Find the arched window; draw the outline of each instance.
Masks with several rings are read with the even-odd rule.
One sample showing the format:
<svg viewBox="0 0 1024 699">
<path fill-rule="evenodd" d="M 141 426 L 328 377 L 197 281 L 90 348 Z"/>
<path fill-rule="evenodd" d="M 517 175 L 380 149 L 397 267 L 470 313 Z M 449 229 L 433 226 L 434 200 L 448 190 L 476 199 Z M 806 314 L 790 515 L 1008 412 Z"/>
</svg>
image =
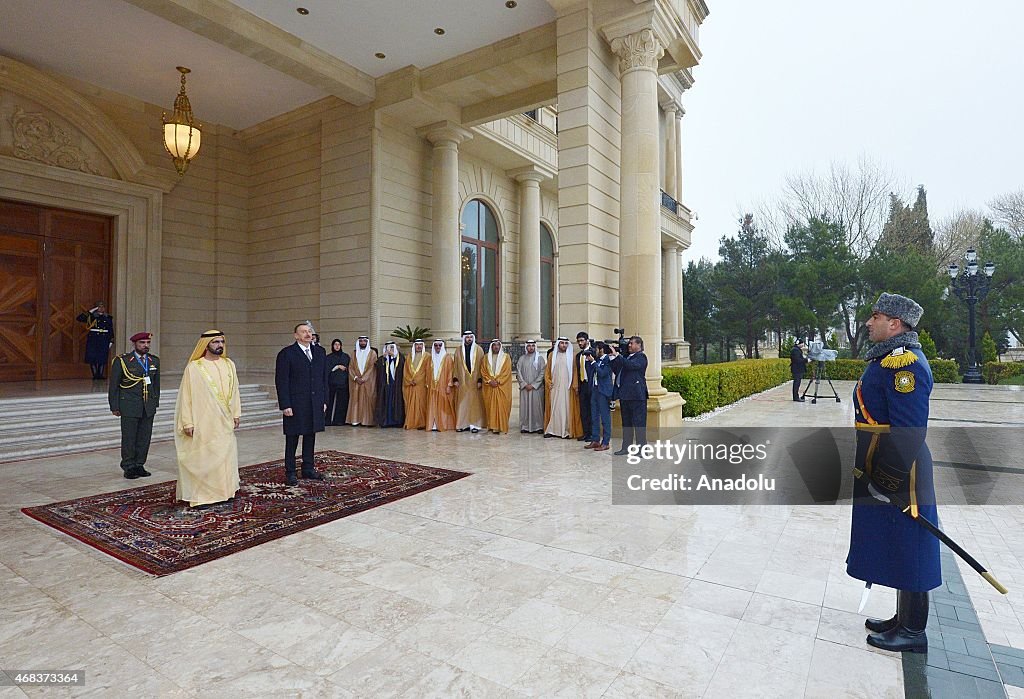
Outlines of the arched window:
<svg viewBox="0 0 1024 699">
<path fill-rule="evenodd" d="M 546 224 L 541 223 L 541 255 L 540 259 L 541 275 L 541 331 L 549 339 L 553 339 L 557 335 L 554 328 L 555 320 L 554 310 L 555 306 L 555 271 L 553 235 Z"/>
<path fill-rule="evenodd" d="M 461 219 L 462 234 L 461 241 L 462 311 L 463 329 L 472 330 L 480 341 L 486 342 L 498 335 L 498 303 L 500 284 L 498 261 L 498 246 L 499 238 L 497 221 L 489 206 L 481 200 L 473 199 L 465 206 Z"/>
</svg>

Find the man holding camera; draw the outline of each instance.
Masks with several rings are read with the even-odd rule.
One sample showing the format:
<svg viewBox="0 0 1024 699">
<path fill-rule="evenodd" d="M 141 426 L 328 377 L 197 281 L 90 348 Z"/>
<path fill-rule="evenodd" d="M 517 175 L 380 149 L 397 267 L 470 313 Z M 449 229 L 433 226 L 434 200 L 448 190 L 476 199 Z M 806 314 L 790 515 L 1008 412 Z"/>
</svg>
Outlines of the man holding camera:
<svg viewBox="0 0 1024 699">
<path fill-rule="evenodd" d="M 589 349 L 584 351 L 587 363 L 587 371 L 591 404 L 591 427 L 588 443 L 585 448 L 596 451 L 605 451 L 609 449 L 611 433 L 611 403 L 614 393 L 614 383 L 612 365 L 612 349 L 609 343 L 597 342 L 595 351 Z"/>
<path fill-rule="evenodd" d="M 581 331 L 575 336 L 580 351 L 574 356 L 574 369 L 578 376 L 579 388 L 579 413 L 584 435 L 578 438 L 584 440 L 591 435 L 591 390 L 587 367 L 588 361 L 585 354 L 589 350 L 593 356 L 592 347 L 588 333 Z"/>
<path fill-rule="evenodd" d="M 792 397 L 793 401 L 802 402 L 804 399 L 800 397 L 799 390 L 807 365 L 807 359 L 804 354 L 806 343 L 802 339 L 795 342 L 790 354 L 790 368 L 793 379 L 792 388 Z"/>
<path fill-rule="evenodd" d="M 624 356 L 619 353 L 616 347 L 612 344 L 612 369 L 616 373 L 623 431 L 622 448 L 615 455 L 626 455 L 630 446 L 634 444 L 641 446 L 646 445 L 647 401 L 649 396 L 645 376 L 648 364 L 648 360 L 644 352 L 644 345 L 641 337 L 635 335 L 630 337 L 627 346 L 628 355 Z"/>
</svg>

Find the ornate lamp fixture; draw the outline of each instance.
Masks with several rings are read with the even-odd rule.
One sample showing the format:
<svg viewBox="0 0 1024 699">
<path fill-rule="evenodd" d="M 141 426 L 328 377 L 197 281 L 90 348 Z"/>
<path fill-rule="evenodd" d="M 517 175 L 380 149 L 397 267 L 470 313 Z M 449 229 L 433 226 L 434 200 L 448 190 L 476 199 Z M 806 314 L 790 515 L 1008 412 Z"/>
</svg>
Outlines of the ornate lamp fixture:
<svg viewBox="0 0 1024 699">
<path fill-rule="evenodd" d="M 162 117 L 163 125 L 163 139 L 165 149 L 171 156 L 179 176 L 183 176 L 190 162 L 198 153 L 201 142 L 201 125 L 195 122 L 189 100 L 186 94 L 186 75 L 191 72 L 188 67 L 178 66 L 177 70 L 181 73 L 181 88 L 174 102 L 173 113 L 169 119 L 165 111 Z"/>
<path fill-rule="evenodd" d="M 968 367 L 963 379 L 964 383 L 984 384 L 984 379 L 977 359 L 975 305 L 986 298 L 991 287 L 991 279 L 995 271 L 995 264 L 989 260 L 983 268 L 983 276 L 979 275 L 978 255 L 974 248 L 969 248 L 964 255 L 965 265 L 962 271 L 955 262 L 950 264 L 947 271 L 951 281 L 950 287 L 956 296 L 968 304 L 969 314 L 969 328 Z"/>
</svg>

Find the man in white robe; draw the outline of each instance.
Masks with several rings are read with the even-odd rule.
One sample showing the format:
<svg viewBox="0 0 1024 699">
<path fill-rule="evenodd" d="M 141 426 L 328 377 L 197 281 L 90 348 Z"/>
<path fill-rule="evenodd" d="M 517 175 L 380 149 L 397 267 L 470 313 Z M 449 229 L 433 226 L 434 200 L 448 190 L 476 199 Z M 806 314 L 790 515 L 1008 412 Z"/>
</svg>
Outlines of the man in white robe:
<svg viewBox="0 0 1024 699">
<path fill-rule="evenodd" d="M 536 342 L 531 340 L 526 343 L 526 353 L 519 358 L 517 365 L 517 378 L 520 393 L 519 406 L 520 428 L 522 433 L 538 433 L 544 430 L 544 379 L 546 363 L 546 358 L 540 353 L 536 351 Z"/>
<path fill-rule="evenodd" d="M 555 350 L 551 355 L 545 373 L 545 384 L 547 396 L 548 416 L 545 427 L 545 437 L 577 438 L 582 435 L 582 427 L 578 407 L 578 382 L 573 367 L 573 354 L 569 347 L 568 338 L 559 336 Z"/>
<path fill-rule="evenodd" d="M 241 414 L 239 387 L 235 365 L 226 355 L 226 339 L 219 330 L 211 330 L 202 334 L 185 368 L 175 407 L 175 438 L 179 475 L 176 488 L 176 499 L 186 501 L 193 507 L 223 502 L 233 498 L 239 486 L 237 444 L 234 430 L 239 426 Z"/>
</svg>

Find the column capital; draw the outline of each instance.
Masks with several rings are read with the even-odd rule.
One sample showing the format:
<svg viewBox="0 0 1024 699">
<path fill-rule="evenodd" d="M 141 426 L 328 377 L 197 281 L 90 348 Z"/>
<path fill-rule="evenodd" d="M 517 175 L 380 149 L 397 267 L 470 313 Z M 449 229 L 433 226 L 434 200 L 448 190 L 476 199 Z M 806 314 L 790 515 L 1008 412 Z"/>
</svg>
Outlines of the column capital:
<svg viewBox="0 0 1024 699">
<path fill-rule="evenodd" d="M 659 60 L 664 54 L 664 45 L 652 27 L 644 27 L 632 32 L 619 35 L 613 35 L 610 41 L 611 50 L 618 56 L 620 73 L 623 75 L 633 70 L 648 70 L 656 72 Z"/>
<path fill-rule="evenodd" d="M 435 145 L 440 145 L 450 143 L 457 145 L 473 137 L 473 133 L 451 121 L 440 121 L 417 129 L 417 134 L 429 141 Z"/>
<path fill-rule="evenodd" d="M 508 170 L 507 169 L 505 174 L 519 182 L 540 182 L 554 177 L 554 173 L 547 169 L 537 165 L 530 165 Z"/>
</svg>

